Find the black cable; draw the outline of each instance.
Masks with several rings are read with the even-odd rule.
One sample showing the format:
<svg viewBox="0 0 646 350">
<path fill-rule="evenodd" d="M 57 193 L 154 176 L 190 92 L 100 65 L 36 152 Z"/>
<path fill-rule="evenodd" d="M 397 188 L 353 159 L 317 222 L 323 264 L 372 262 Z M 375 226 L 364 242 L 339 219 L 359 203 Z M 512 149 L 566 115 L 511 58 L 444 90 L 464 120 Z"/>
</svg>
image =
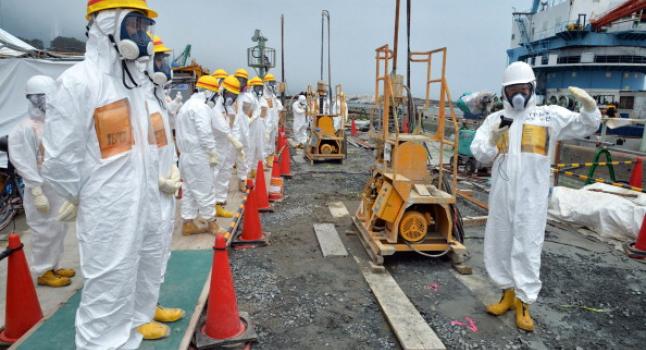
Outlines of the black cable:
<svg viewBox="0 0 646 350">
<path fill-rule="evenodd" d="M 122 68 L 122 78 L 123 84 L 127 89 L 131 90 L 139 86 L 134 79 L 128 69 L 125 60 L 121 60 Z M 126 84 L 125 75 L 127 74 L 130 80 L 134 85 L 135 86 L 129 86 Z"/>
</svg>

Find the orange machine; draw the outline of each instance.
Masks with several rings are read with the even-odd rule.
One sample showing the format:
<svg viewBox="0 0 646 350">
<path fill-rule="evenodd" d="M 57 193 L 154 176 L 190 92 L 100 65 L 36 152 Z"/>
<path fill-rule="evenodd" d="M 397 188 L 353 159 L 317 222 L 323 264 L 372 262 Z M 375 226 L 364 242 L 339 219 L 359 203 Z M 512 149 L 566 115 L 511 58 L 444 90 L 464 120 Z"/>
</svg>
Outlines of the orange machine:
<svg viewBox="0 0 646 350">
<path fill-rule="evenodd" d="M 377 72 L 376 77 L 375 100 L 382 112 L 382 132 L 376 134 L 377 152 L 372 174 L 361 195 L 361 203 L 353 219 L 360 232 L 361 241 L 375 264 L 380 265 L 384 263 L 384 257 L 395 253 L 413 251 L 432 257 L 450 255 L 457 271 L 470 274 L 470 269 L 463 264 L 466 249 L 455 236 L 457 163 L 457 142 L 445 138 L 446 123 L 457 131 L 458 126 L 445 77 L 446 48 L 423 52 L 411 52 L 410 61 L 427 63 L 426 104 L 430 102 L 430 89 L 433 84 L 439 85 L 438 127 L 434 133 L 422 132 L 421 118 L 408 118 L 414 120 L 411 133 L 399 132 L 400 117 L 398 113 L 407 103 L 409 113 L 416 115 L 416 111 L 410 90 L 403 83 L 403 77 L 388 73 L 389 65 L 395 54 L 385 45 L 376 49 Z M 431 76 L 432 58 L 441 59 L 441 76 L 435 80 Z"/>
<path fill-rule="evenodd" d="M 305 150 L 305 158 L 309 159 L 311 164 L 316 161 L 333 159 L 343 161 L 346 157 L 346 145 L 344 125 L 342 115 L 336 113 L 335 108 L 332 103 L 332 98 L 328 96 L 328 85 L 324 82 L 320 80 L 317 84 L 317 91 L 315 92 L 308 86 L 307 96 L 308 103 L 307 114 L 310 120 L 310 129 L 308 141 Z M 337 127 L 335 127 L 335 119 L 337 119 Z M 337 86 L 337 94 L 340 89 Z"/>
</svg>

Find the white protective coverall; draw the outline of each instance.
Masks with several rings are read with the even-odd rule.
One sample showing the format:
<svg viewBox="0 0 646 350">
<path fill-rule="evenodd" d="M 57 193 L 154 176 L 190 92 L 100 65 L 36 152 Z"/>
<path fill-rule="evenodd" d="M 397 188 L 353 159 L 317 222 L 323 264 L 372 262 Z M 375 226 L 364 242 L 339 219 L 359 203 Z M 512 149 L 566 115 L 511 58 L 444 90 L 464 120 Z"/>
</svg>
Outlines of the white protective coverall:
<svg viewBox="0 0 646 350">
<path fill-rule="evenodd" d="M 180 169 L 183 179 L 184 192 L 181 207 L 181 215 L 184 220 L 191 220 L 199 217 L 211 222 L 215 217 L 215 191 L 213 173 L 215 167 L 209 166 L 209 154 L 214 153 L 222 154 L 220 148 L 216 147 L 216 143 L 212 129 L 212 110 L 206 103 L 206 96 L 204 92 L 197 92 L 192 95 L 179 111 L 176 120 L 176 146 L 180 153 L 179 161 Z M 221 156 L 219 164 L 223 161 Z"/>
<path fill-rule="evenodd" d="M 251 106 L 248 108 L 253 108 L 254 101 L 250 91 L 244 91 L 246 92 L 241 92 L 236 100 L 237 112 L 235 119 L 235 123 L 239 131 L 238 139 L 243 144 L 245 156 L 243 160 L 236 151 L 233 156 L 237 157 L 236 167 L 238 179 L 241 181 L 246 181 L 248 173 L 251 168 L 247 158 L 251 151 L 250 140 L 250 119 L 244 112 L 243 107 L 245 104 Z"/>
<path fill-rule="evenodd" d="M 154 95 L 150 95 L 148 100 L 149 111 L 151 118 L 152 131 L 154 134 L 154 142 L 157 146 L 158 170 L 158 177 L 170 178 L 172 174 L 172 169 L 177 163 L 177 155 L 170 124 L 170 106 L 163 101 L 161 107 L 159 101 Z M 158 234 L 161 240 L 162 250 L 161 281 L 163 283 L 167 266 L 171 253 L 171 244 L 176 215 L 176 199 L 174 194 L 166 193 L 160 191 L 160 218 L 155 219 L 157 222 Z M 160 87 L 156 87 L 149 82 L 147 88 L 153 93 L 158 95 L 160 99 L 164 96 L 163 91 Z M 152 206 L 156 203 L 150 203 Z"/>
<path fill-rule="evenodd" d="M 58 78 L 58 89 L 49 107 L 43 141 L 45 156 L 42 174 L 67 201 L 77 205 L 76 228 L 80 250 L 81 268 L 85 281 L 80 304 L 76 314 L 76 349 L 136 349 L 143 338 L 135 328 L 152 318 L 157 298 L 149 292 L 160 288 L 161 246 L 154 227 L 149 227 L 152 218 L 160 216 L 159 207 L 146 204 L 159 201 L 157 186 L 157 165 L 150 157 L 152 150 L 148 141 L 149 117 L 146 106 L 146 90 L 140 86 L 129 90 L 124 86 L 122 64 L 117 52 L 107 37 L 118 33 L 121 21 L 131 10 L 106 10 L 99 12 L 89 30 L 84 61 L 74 65 Z M 128 60 L 127 65 L 135 81 L 142 82 L 147 79 L 138 65 Z"/>
<path fill-rule="evenodd" d="M 220 96 L 217 100 L 216 104 L 211 110 L 211 121 L 212 129 L 218 152 L 222 155 L 220 163 L 214 168 L 215 190 L 215 195 L 216 203 L 225 203 L 227 199 L 230 179 L 232 175 L 232 171 L 237 157 L 237 152 L 229 140 L 230 135 L 239 140 L 240 134 L 240 130 L 237 123 L 231 123 L 231 117 L 225 112 L 224 99 Z M 235 113 L 237 106 L 227 107 L 232 113 Z"/>
<path fill-rule="evenodd" d="M 544 240 L 550 184 L 550 166 L 556 142 L 560 140 L 587 136 L 597 130 L 600 122 L 600 113 L 598 109 L 591 111 L 581 110 L 580 114 L 555 105 L 536 107 L 535 96 L 531 96 L 524 110 L 518 111 L 514 110 L 505 98 L 504 109 L 489 115 L 477 131 L 471 146 L 471 150 L 478 161 L 485 163 L 493 162 L 491 190 L 489 196 L 489 214 L 485 230 L 484 251 L 484 259 L 486 270 L 496 285 L 502 289 L 514 288 L 518 298 L 526 304 L 531 304 L 536 300 L 541 287 L 541 282 L 539 277 L 542 245 Z M 508 144 L 504 145 L 505 136 L 495 146 L 491 139 L 492 130 L 499 127 L 501 114 L 514 120 L 508 132 Z"/>
<path fill-rule="evenodd" d="M 264 160 L 265 144 L 266 140 L 265 135 L 265 118 L 260 117 L 262 107 L 268 108 L 267 101 L 262 97 L 258 97 L 254 94 L 253 96 L 254 110 L 252 117 L 249 121 L 249 143 L 250 149 L 247 155 L 247 159 L 250 169 L 257 169 L 258 162 Z"/>
<path fill-rule="evenodd" d="M 308 125 L 306 113 L 307 109 L 307 102 L 305 96 L 299 94 L 298 100 L 292 104 L 293 118 L 293 128 L 294 138 L 297 144 L 305 145 L 307 141 L 307 133 Z"/>
<path fill-rule="evenodd" d="M 265 124 L 265 148 L 264 157 L 270 156 L 276 152 L 275 145 L 276 147 L 276 139 L 278 131 L 278 127 L 280 118 L 280 113 L 283 109 L 282 103 L 280 101 L 273 93 L 266 88 L 264 97 L 269 107 L 268 114 L 264 120 Z"/>
<path fill-rule="evenodd" d="M 44 155 L 44 150 L 41 145 L 45 120 L 45 113 L 38 109 L 29 102 L 29 111 L 21 122 L 13 129 L 9 135 L 10 160 L 18 173 L 23 179 L 25 186 L 23 204 L 28 225 L 32 233 L 30 263 L 32 273 L 40 275 L 47 271 L 58 268 L 64 249 L 64 240 L 69 224 L 57 220 L 58 211 L 63 203 L 63 199 L 54 190 L 49 183 L 45 181 L 41 175 L 41 167 Z M 42 191 L 49 203 L 49 209 L 45 214 L 35 207 L 32 189 L 36 187 L 41 187 Z"/>
</svg>

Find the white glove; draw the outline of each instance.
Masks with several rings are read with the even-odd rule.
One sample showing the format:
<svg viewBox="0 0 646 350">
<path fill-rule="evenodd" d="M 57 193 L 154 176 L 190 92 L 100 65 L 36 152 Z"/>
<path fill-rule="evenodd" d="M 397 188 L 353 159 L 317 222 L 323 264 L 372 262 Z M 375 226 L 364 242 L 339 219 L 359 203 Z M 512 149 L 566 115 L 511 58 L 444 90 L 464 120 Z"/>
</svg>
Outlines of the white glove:
<svg viewBox="0 0 646 350">
<path fill-rule="evenodd" d="M 501 127 L 496 127 L 492 129 L 489 142 L 492 146 L 496 146 L 501 136 L 509 130 L 509 126 L 507 124 L 507 126 L 500 128 Z"/>
<path fill-rule="evenodd" d="M 34 198 L 34 204 L 37 210 L 42 213 L 46 213 L 49 212 L 50 206 L 49 207 L 49 202 L 47 198 L 44 194 L 41 187 L 39 186 L 38 186 L 31 189 L 31 193 Z"/>
<path fill-rule="evenodd" d="M 171 195 L 175 194 L 181 186 L 179 170 L 174 164 L 171 169 L 171 173 L 169 178 L 160 176 L 159 181 L 159 189 L 164 193 Z"/>
<path fill-rule="evenodd" d="M 218 155 L 216 151 L 213 151 L 209 153 L 209 162 L 210 166 L 215 166 L 219 164 L 219 159 Z"/>
<path fill-rule="evenodd" d="M 571 86 L 568 89 L 571 95 L 573 95 L 576 100 L 580 102 L 583 107 L 584 111 L 591 112 L 596 111 L 597 107 L 596 101 L 584 90 L 580 88 Z"/>
<path fill-rule="evenodd" d="M 182 95 L 178 90 L 177 94 L 176 92 L 175 101 L 180 102 L 182 101 Z"/>
<path fill-rule="evenodd" d="M 77 205 L 69 201 L 66 201 L 61 207 L 59 210 L 58 215 L 58 220 L 61 221 L 73 221 L 76 219 L 77 211 Z"/>
<path fill-rule="evenodd" d="M 244 146 L 243 145 L 240 141 L 231 134 L 227 134 L 227 137 L 238 153 L 240 153 L 242 150 Z"/>
<path fill-rule="evenodd" d="M 241 163 L 246 163 L 246 152 L 245 154 L 244 150 L 241 150 L 238 157 L 238 162 Z"/>
</svg>

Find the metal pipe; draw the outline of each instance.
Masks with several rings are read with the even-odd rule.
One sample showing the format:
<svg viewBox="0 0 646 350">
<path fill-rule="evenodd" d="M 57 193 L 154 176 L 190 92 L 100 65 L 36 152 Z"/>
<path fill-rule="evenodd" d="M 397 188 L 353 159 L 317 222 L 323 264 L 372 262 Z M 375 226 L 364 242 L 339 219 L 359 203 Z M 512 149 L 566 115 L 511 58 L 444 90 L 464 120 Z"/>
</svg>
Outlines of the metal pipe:
<svg viewBox="0 0 646 350">
<path fill-rule="evenodd" d="M 281 14 L 281 80 L 284 84 L 285 80 L 285 73 L 284 54 L 284 16 L 285 15 Z M 285 103 L 285 93 L 284 89 L 281 95 L 281 102 L 284 107 Z"/>
<path fill-rule="evenodd" d="M 399 16 L 400 0 L 396 0 L 395 26 L 394 31 L 394 47 L 393 51 L 394 55 L 393 60 L 393 66 L 392 73 L 396 75 L 397 65 L 398 43 L 399 20 Z"/>
</svg>

